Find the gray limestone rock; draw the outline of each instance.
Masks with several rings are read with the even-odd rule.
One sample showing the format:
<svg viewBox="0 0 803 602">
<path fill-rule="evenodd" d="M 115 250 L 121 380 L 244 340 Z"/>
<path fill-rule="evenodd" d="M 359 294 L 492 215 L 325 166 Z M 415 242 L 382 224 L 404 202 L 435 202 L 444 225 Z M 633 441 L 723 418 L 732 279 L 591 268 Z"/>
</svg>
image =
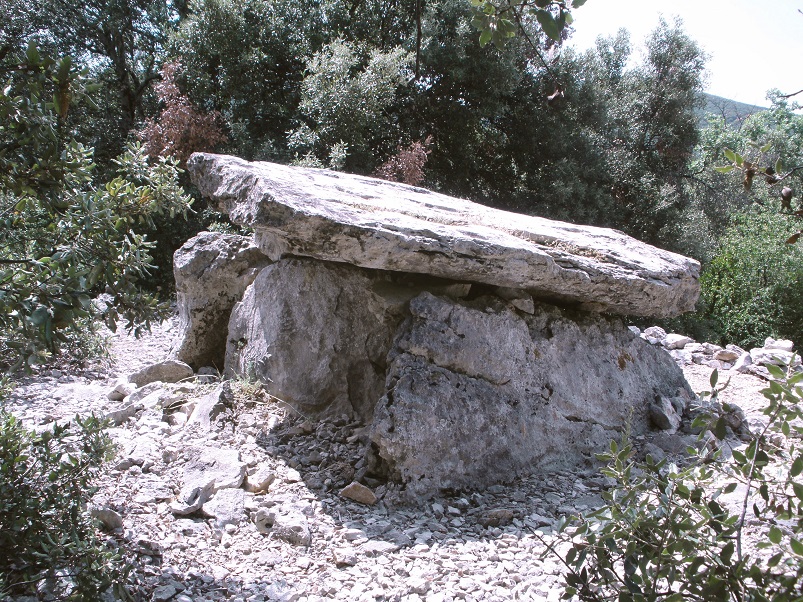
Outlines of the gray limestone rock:
<svg viewBox="0 0 803 602">
<path fill-rule="evenodd" d="M 796 367 L 801 365 L 801 357 L 797 354 L 791 351 L 786 351 L 782 349 L 762 347 L 763 348 L 754 348 L 750 350 L 750 355 L 754 364 L 765 365 L 791 366 Z"/>
<path fill-rule="evenodd" d="M 188 160 L 188 172 L 203 195 L 215 200 L 234 222 L 254 229 L 256 245 L 273 260 L 292 255 L 349 263 L 366 268 L 428 274 L 439 277 L 526 290 L 539 297 L 578 305 L 584 309 L 633 315 L 670 316 L 693 309 L 699 293 L 699 262 L 653 247 L 614 230 L 569 224 L 505 212 L 407 185 L 331 171 L 286 166 L 262 162 L 250 162 L 230 156 L 196 153 Z"/>
<path fill-rule="evenodd" d="M 434 278 L 416 277 L 362 269 L 343 264 L 293 258 L 282 260 L 267 267 L 258 276 L 232 311 L 226 357 L 226 376 L 241 375 L 259 378 L 270 394 L 291 404 L 303 414 L 337 417 L 355 414 L 365 420 L 370 418 L 375 404 L 384 392 L 386 359 L 395 330 L 404 317 L 408 300 L 425 288 L 450 293 L 464 294 L 466 289 Z"/>
<path fill-rule="evenodd" d="M 244 490 L 254 493 L 266 492 L 275 479 L 276 477 L 275 472 L 269 465 L 260 465 L 254 469 L 251 473 L 247 475 L 244 485 Z"/>
<path fill-rule="evenodd" d="M 660 396 L 649 404 L 649 417 L 655 427 L 662 430 L 676 431 L 681 424 L 682 418 L 670 399 Z"/>
<path fill-rule="evenodd" d="M 232 307 L 238 302 L 259 271 L 271 262 L 255 246 L 251 237 L 211 232 L 201 232 L 174 253 L 174 266 L 179 314 L 178 341 L 172 352 L 176 357 L 197 369 L 204 366 L 215 366 L 222 371 L 225 351 L 227 326 Z"/>
<path fill-rule="evenodd" d="M 214 424 L 216 420 L 220 415 L 233 406 L 234 398 L 231 390 L 231 386 L 227 381 L 216 386 L 214 390 L 198 400 L 188 420 L 188 424 L 192 424 L 199 423 L 204 429 L 209 430 Z"/>
<path fill-rule="evenodd" d="M 309 546 L 312 540 L 312 535 L 309 522 L 305 515 L 297 511 L 281 512 L 262 508 L 258 511 L 255 517 L 255 526 L 260 533 L 270 533 L 276 538 L 298 546 Z"/>
<path fill-rule="evenodd" d="M 690 337 L 674 333 L 671 333 L 666 335 L 662 343 L 666 348 L 671 350 L 682 349 L 688 344 L 696 342 Z"/>
<path fill-rule="evenodd" d="M 245 519 L 245 493 L 242 489 L 236 488 L 228 488 L 220 490 L 209 500 L 203 504 L 203 513 L 214 519 L 215 526 L 218 528 L 224 528 L 228 524 L 237 525 Z"/>
<path fill-rule="evenodd" d="M 192 368 L 184 362 L 171 359 L 152 364 L 133 374 L 129 375 L 128 380 L 138 387 L 144 387 L 145 385 L 159 381 L 166 383 L 174 383 L 192 376 L 193 372 Z"/>
<path fill-rule="evenodd" d="M 183 486 L 176 502 L 171 509 L 175 514 L 186 515 L 198 510 L 214 493 L 222 489 L 240 487 L 245 477 L 246 471 L 246 464 L 240 460 L 240 455 L 237 450 L 231 449 L 208 448 L 200 452 L 195 459 L 188 462 L 184 469 Z"/>
<path fill-rule="evenodd" d="M 649 404 L 657 397 L 693 396 L 680 370 L 666 351 L 652 347 L 631 332 L 620 320 L 538 304 L 533 315 L 520 314 L 496 296 L 482 296 L 471 301 L 459 302 L 424 293 L 410 302 L 411 317 L 401 328 L 389 358 L 387 392 L 377 405 L 370 435 L 394 476 L 404 482 L 411 496 L 429 496 L 444 488 L 458 489 L 483 487 L 537 470 L 588 464 L 628 422 L 634 435 L 649 430 Z"/>
<path fill-rule="evenodd" d="M 117 378 L 112 389 L 107 396 L 110 401 L 121 401 L 136 390 L 136 385 L 132 383 L 126 378 Z"/>
<path fill-rule="evenodd" d="M 105 529 L 112 531 L 123 528 L 123 520 L 120 514 L 113 509 L 107 506 L 98 506 L 92 505 L 89 509 L 90 516 L 95 519 L 98 520 Z"/>
<path fill-rule="evenodd" d="M 359 503 L 367 505 L 372 505 L 377 503 L 377 497 L 371 489 L 357 482 L 352 482 L 340 491 L 340 495 L 345 498 L 350 499 Z"/>
</svg>

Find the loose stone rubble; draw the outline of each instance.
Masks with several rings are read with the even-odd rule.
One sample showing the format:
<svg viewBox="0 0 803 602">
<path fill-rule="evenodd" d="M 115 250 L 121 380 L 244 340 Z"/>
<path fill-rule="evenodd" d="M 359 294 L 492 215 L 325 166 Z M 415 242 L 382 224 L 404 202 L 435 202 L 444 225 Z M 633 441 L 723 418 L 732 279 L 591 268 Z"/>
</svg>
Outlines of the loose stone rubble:
<svg viewBox="0 0 803 602">
<path fill-rule="evenodd" d="M 228 383 L 229 391 L 216 395 L 223 407 L 205 424 L 174 421 L 172 416 L 192 414 L 194 405 L 225 386 L 190 381 L 178 384 L 151 384 L 143 388 L 138 408 L 109 431 L 119 447 L 89 511 L 106 527 L 108 544 L 119 547 L 132 562 L 135 600 L 192 601 L 344 600 L 431 601 L 559 600 L 562 564 L 552 554 L 541 558 L 558 517 L 600 506 L 601 494 L 612 483 L 593 470 L 565 470 L 524 477 L 476 491 L 453 492 L 416 505 L 400 503 L 398 486 L 378 475 L 364 451 L 369 435 L 362 424 L 342 416 L 329 422 L 311 423 L 251 383 Z M 118 366 L 125 366 L 124 374 L 97 370 L 75 375 L 56 370 L 23 379 L 5 407 L 39 431 L 79 413 L 106 413 L 134 405 L 130 400 L 110 401 L 107 396 L 121 378 L 165 357 L 175 330 L 159 329 L 156 335 L 136 342 L 117 334 Z M 684 454 L 686 446 L 698 444 L 690 422 L 703 403 L 695 398 L 681 408 L 671 404 L 663 409 L 683 416 L 679 428 L 634 437 L 640 453 L 659 457 Z M 185 495 L 206 490 L 209 496 L 187 515 L 175 510 Z M 353 501 L 343 492 L 350 489 L 373 493 L 377 502 Z M 731 423 L 735 437 L 749 420 L 734 412 Z M 767 342 L 764 349 L 793 349 L 786 342 Z M 675 353 L 656 342 L 655 353 Z M 738 374 L 737 378 L 758 380 L 756 374 Z M 686 368 L 697 370 L 703 366 L 692 361 Z"/>
<path fill-rule="evenodd" d="M 762 347 L 754 348 L 747 351 L 735 345 L 729 344 L 723 347 L 709 343 L 698 343 L 689 337 L 665 332 L 661 327 L 648 327 L 643 332 L 638 328 L 631 325 L 630 330 L 653 345 L 665 347 L 680 366 L 693 363 L 720 370 L 734 370 L 739 373 L 752 373 L 765 379 L 770 376 L 765 366 L 769 364 L 795 367 L 801 367 L 801 357 L 793 351 L 794 343 L 788 340 L 776 340 L 768 337 Z"/>
</svg>

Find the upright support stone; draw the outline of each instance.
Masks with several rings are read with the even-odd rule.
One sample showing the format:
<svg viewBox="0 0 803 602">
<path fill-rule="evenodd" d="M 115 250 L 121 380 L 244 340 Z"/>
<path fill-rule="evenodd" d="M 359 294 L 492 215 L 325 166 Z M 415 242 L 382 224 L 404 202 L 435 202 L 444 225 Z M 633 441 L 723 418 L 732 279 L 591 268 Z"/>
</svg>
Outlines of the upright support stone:
<svg viewBox="0 0 803 602">
<path fill-rule="evenodd" d="M 662 397 L 693 397 L 682 373 L 669 355 L 638 338 L 619 320 L 537 303 L 531 315 L 495 296 L 483 296 L 470 301 L 455 301 L 423 293 L 410 302 L 411 317 L 401 327 L 389 356 L 386 394 L 377 405 L 370 434 L 381 455 L 412 496 L 429 496 L 441 490 L 482 487 L 537 470 L 592 464 L 595 453 L 605 449 L 627 424 L 635 436 L 650 428 L 648 404 Z"/>
<path fill-rule="evenodd" d="M 445 294 L 459 294 L 468 290 L 468 286 L 441 282 L 431 278 L 367 270 L 342 264 L 289 257 L 263 269 L 232 311 L 226 356 L 226 372 L 227 376 L 246 375 L 262 380 L 270 393 L 288 402 L 303 414 L 336 417 L 346 414 L 369 421 L 376 402 L 384 392 L 386 359 L 396 328 L 405 316 L 408 300 L 427 288 Z"/>
<path fill-rule="evenodd" d="M 223 371 L 224 356 L 228 323 L 232 308 L 263 267 L 271 263 L 256 247 L 250 237 L 212 232 L 201 232 L 183 245 L 174 255 L 174 270 L 177 292 L 179 315 L 179 337 L 173 355 L 196 369 L 205 366 L 213 366 Z"/>
</svg>

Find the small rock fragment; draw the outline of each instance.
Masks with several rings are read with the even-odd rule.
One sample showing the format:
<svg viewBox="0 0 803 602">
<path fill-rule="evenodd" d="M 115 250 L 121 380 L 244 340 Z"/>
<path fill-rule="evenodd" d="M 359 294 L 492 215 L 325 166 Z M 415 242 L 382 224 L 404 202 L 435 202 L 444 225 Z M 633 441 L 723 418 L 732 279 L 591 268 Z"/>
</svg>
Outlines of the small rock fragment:
<svg viewBox="0 0 803 602">
<path fill-rule="evenodd" d="M 253 473 L 247 476 L 244 486 L 246 491 L 254 493 L 259 493 L 267 491 L 269 487 L 276 477 L 275 473 L 267 466 L 263 465 L 258 467 Z"/>
<path fill-rule="evenodd" d="M 107 506 L 92 506 L 89 510 L 90 516 L 98 520 L 105 529 L 112 531 L 123 528 L 123 519 L 119 513 Z"/>
<path fill-rule="evenodd" d="M 127 378 L 118 378 L 115 382 L 112 389 L 107 396 L 109 400 L 116 401 L 121 401 L 136 390 L 137 386 L 133 383 L 129 382 Z"/>
<path fill-rule="evenodd" d="M 312 536 L 307 518 L 302 514 L 298 512 L 290 512 L 285 514 L 278 513 L 274 515 L 271 530 L 274 536 L 293 545 L 300 546 L 308 546 L 311 544 Z"/>
<path fill-rule="evenodd" d="M 355 481 L 350 484 L 340 491 L 340 495 L 344 497 L 365 505 L 374 505 L 377 501 L 377 497 L 371 489 Z"/>
<path fill-rule="evenodd" d="M 506 526 L 512 522 L 514 515 L 511 510 L 503 508 L 498 508 L 494 509 L 490 509 L 482 514 L 479 519 L 480 524 L 484 527 L 495 527 Z"/>
<path fill-rule="evenodd" d="M 351 548 L 336 548 L 333 553 L 333 560 L 336 566 L 340 567 L 347 566 L 355 566 L 358 561 L 357 555 L 355 553 Z"/>
<path fill-rule="evenodd" d="M 662 342 L 663 345 L 668 349 L 683 349 L 687 344 L 694 343 L 694 339 L 687 336 L 673 333 L 671 333 L 666 335 Z"/>
<path fill-rule="evenodd" d="M 668 430 L 675 431 L 681 425 L 681 418 L 671 401 L 663 397 L 660 397 L 649 405 L 649 415 L 650 419 L 657 429 Z"/>
<path fill-rule="evenodd" d="M 192 376 L 193 372 L 192 368 L 185 363 L 174 359 L 170 359 L 154 364 L 148 366 L 133 374 L 129 375 L 128 380 L 138 387 L 157 381 L 169 383 L 173 383 Z"/>
</svg>

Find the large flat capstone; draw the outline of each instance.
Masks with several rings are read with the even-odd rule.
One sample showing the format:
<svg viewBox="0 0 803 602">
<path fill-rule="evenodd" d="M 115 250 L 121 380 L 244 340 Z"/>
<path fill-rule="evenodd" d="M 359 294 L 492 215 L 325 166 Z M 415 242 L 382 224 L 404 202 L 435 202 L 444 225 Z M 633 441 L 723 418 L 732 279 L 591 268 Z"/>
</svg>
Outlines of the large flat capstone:
<svg viewBox="0 0 803 602">
<path fill-rule="evenodd" d="M 699 293 L 699 264 L 695 260 L 650 246 L 615 230 L 577 225 L 506 212 L 407 185 L 336 172 L 247 161 L 231 156 L 197 153 L 187 162 L 190 175 L 202 194 L 215 200 L 234 222 L 254 229 L 256 246 L 274 261 L 286 256 L 304 256 L 367 268 L 432 275 L 449 279 L 523 289 L 540 298 L 590 311 L 647 316 L 672 316 L 693 309 Z"/>
</svg>

